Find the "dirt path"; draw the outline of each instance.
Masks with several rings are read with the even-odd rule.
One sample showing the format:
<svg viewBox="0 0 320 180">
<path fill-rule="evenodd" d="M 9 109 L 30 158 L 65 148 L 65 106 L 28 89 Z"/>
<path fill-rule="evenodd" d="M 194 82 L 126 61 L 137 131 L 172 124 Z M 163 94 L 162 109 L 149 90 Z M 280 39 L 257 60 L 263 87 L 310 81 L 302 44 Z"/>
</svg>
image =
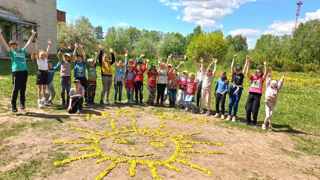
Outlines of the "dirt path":
<svg viewBox="0 0 320 180">
<path fill-rule="evenodd" d="M 57 145 L 52 142 L 57 139 L 76 139 L 80 137 L 81 133 L 70 130 L 69 126 L 86 128 L 103 132 L 105 130 L 111 131 L 110 119 L 113 119 L 118 129 L 124 126 L 131 128 L 133 116 L 137 116 L 137 127 L 141 128 L 162 129 L 159 131 L 168 133 L 167 137 L 163 136 L 159 139 L 167 146 L 160 148 L 151 147 L 148 138 L 135 134 L 130 134 L 124 138 L 132 143 L 117 143 L 114 139 L 101 141 L 104 150 L 115 156 L 124 155 L 120 153 L 135 154 L 141 153 L 143 154 L 152 153 L 155 157 L 135 157 L 136 159 L 151 160 L 167 159 L 174 153 L 176 146 L 168 137 L 183 134 L 193 134 L 192 139 L 197 142 L 219 142 L 224 143 L 223 147 L 198 144 L 193 145 L 193 150 L 202 151 L 208 150 L 221 152 L 225 154 L 186 154 L 186 159 L 195 164 L 212 171 L 210 176 L 202 172 L 176 162 L 173 164 L 182 171 L 178 173 L 162 166 L 157 167 L 159 175 L 164 179 L 176 179 L 180 180 L 189 179 L 197 180 L 216 179 L 245 179 L 278 179 L 315 180 L 320 179 L 320 156 L 310 156 L 295 150 L 295 143 L 288 134 L 271 132 L 267 133 L 223 126 L 221 120 L 199 115 L 193 115 L 182 112 L 172 112 L 166 109 L 158 110 L 147 108 L 142 109 L 134 108 L 125 108 L 121 110 L 117 108 L 111 108 L 94 112 L 97 114 L 104 113 L 105 118 L 99 116 L 88 119 L 84 116 L 68 116 L 59 113 L 45 118 L 45 112 L 30 113 L 26 115 L 15 116 L 8 114 L 0 114 L 0 127 L 21 128 L 9 137 L 2 135 L 0 148 L 1 152 L 0 157 L 0 174 L 14 169 L 34 159 L 46 161 L 37 172 L 33 174 L 32 179 L 72 180 L 85 179 L 93 179 L 109 165 L 108 161 L 99 164 L 93 159 L 80 160 L 58 168 L 54 167 L 48 168 L 53 164 L 53 160 L 57 160 L 58 155 L 78 156 L 82 154 L 75 149 L 80 145 Z M 121 163 L 109 173 L 105 179 L 125 180 L 129 179 L 136 180 L 152 179 L 150 169 L 146 166 L 137 164 L 136 176 L 130 178 L 128 163 Z M 117 148 L 122 152 L 117 152 L 109 147 Z M 60 156 L 59 160 L 65 159 Z M 23 128 L 16 126 L 20 124 Z M 5 130 L 0 128 L 0 132 Z"/>
</svg>

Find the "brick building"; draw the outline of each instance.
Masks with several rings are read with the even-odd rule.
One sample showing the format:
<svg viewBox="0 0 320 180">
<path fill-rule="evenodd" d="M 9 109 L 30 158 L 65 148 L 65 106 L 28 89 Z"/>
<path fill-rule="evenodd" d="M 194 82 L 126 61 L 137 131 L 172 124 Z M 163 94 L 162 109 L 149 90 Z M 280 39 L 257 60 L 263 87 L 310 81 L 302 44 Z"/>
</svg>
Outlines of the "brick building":
<svg viewBox="0 0 320 180">
<path fill-rule="evenodd" d="M 56 10 L 56 0 L 0 0 L 0 26 L 3 30 L 3 33 L 7 41 L 11 39 L 16 40 L 21 44 L 25 43 L 30 35 L 32 29 L 36 29 L 38 33 L 38 41 L 37 46 L 40 48 L 46 48 L 47 44 L 47 40 L 50 39 L 53 43 L 51 51 L 52 54 L 56 52 L 57 36 L 57 21 L 65 21 L 65 12 Z M 0 47 L 0 56 L 7 56 Z M 30 48 L 35 48 L 32 44 Z"/>
</svg>

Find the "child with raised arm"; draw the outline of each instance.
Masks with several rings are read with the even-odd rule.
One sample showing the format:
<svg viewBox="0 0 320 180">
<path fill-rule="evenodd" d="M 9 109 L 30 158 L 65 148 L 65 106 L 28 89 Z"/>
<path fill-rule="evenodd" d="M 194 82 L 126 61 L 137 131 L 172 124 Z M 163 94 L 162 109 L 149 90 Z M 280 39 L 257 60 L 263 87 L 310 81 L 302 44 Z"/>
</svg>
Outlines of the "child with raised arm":
<svg viewBox="0 0 320 180">
<path fill-rule="evenodd" d="M 134 89 L 135 84 L 134 82 L 136 74 L 135 73 L 135 62 L 133 60 L 129 60 L 128 64 L 128 68 L 127 68 L 125 76 L 126 86 L 127 95 L 128 103 L 129 104 L 133 103 L 133 99 Z"/>
<path fill-rule="evenodd" d="M 204 113 L 204 108 L 208 109 L 207 110 L 207 115 L 209 116 L 211 112 L 211 100 L 212 92 L 211 94 L 212 86 L 212 82 L 215 76 L 217 64 L 217 59 L 213 59 L 212 63 L 209 64 L 205 72 L 205 74 L 203 78 L 201 98 L 200 108 L 200 112 L 201 114 Z M 212 65 L 214 65 L 214 69 L 212 71 Z"/>
<path fill-rule="evenodd" d="M 168 88 L 169 104 L 170 107 L 175 107 L 176 103 L 176 99 L 178 83 L 177 71 L 176 70 L 173 66 L 174 65 L 169 64 L 168 67 Z"/>
<path fill-rule="evenodd" d="M 92 58 L 87 60 L 87 75 L 88 79 L 87 88 L 87 104 L 91 106 L 95 104 L 94 102 L 96 93 L 96 81 L 97 77 L 96 64 L 96 58 L 94 59 Z"/>
<path fill-rule="evenodd" d="M 115 62 L 115 55 L 112 48 L 109 49 L 109 53 L 107 53 L 103 50 L 102 46 L 99 46 L 100 51 L 98 56 L 100 67 L 101 65 L 101 70 L 102 82 L 103 88 L 102 88 L 100 104 L 103 105 L 106 103 L 107 104 L 109 104 L 109 99 L 110 91 L 112 84 L 112 66 Z"/>
<path fill-rule="evenodd" d="M 186 90 L 188 77 L 188 73 L 187 71 L 183 71 L 183 72 L 178 74 L 178 86 L 177 101 L 178 105 L 180 108 L 184 108 L 185 106 L 184 102 L 186 101 L 184 101 L 186 94 Z"/>
<path fill-rule="evenodd" d="M 277 98 L 280 90 L 282 88 L 285 76 L 283 75 L 280 80 L 272 80 L 272 78 L 271 71 L 270 71 L 267 78 L 266 83 L 265 103 L 265 110 L 266 116 L 263 124 L 262 125 L 262 129 L 265 130 L 269 128 L 272 128 L 272 124 L 271 120 L 274 108 L 275 108 L 277 102 Z"/>
<path fill-rule="evenodd" d="M 150 68 L 147 73 L 148 77 L 148 92 L 149 90 L 148 104 L 153 106 L 155 101 L 157 88 L 157 79 L 158 73 L 155 65 L 151 65 Z"/>
<path fill-rule="evenodd" d="M 249 96 L 248 97 L 246 105 L 246 116 L 247 124 L 250 125 L 257 125 L 259 111 L 261 98 L 263 91 L 263 85 L 267 75 L 267 64 L 268 63 L 264 62 L 264 73 L 261 68 L 257 68 L 255 73 L 251 75 L 250 76 L 248 71 L 247 71 L 247 75 L 250 80 Z M 248 70 L 250 69 L 250 61 L 248 61 Z M 251 118 L 251 117 L 253 117 L 253 122 Z"/>
<path fill-rule="evenodd" d="M 85 93 L 85 100 L 88 105 L 89 103 L 88 104 L 87 93 L 87 84 L 88 82 L 86 76 L 87 63 L 86 60 L 86 55 L 82 45 L 81 45 L 77 43 L 76 42 L 73 55 L 75 59 L 74 66 L 74 76 L 75 80 L 79 80 L 81 84 L 84 89 Z"/>
<path fill-rule="evenodd" d="M 42 108 L 46 105 L 48 105 L 46 101 L 46 93 L 48 85 L 48 72 L 49 68 L 48 63 L 48 55 L 51 45 L 52 44 L 50 40 L 48 42 L 48 46 L 46 51 L 41 50 L 39 51 L 37 56 L 36 59 L 38 70 L 37 75 L 37 79 L 36 83 L 38 87 L 38 99 L 37 104 L 38 102 L 38 108 Z"/>
<path fill-rule="evenodd" d="M 232 61 L 231 68 L 231 73 L 232 75 L 231 80 L 231 84 L 229 88 L 229 111 L 228 118 L 229 122 L 231 119 L 234 123 L 237 119 L 237 117 L 238 107 L 243 90 L 244 74 L 246 73 L 248 62 L 248 56 L 246 57 L 246 61 L 244 66 L 242 70 L 240 65 L 238 65 L 234 66 L 235 62 L 236 55 L 235 55 Z"/>
<path fill-rule="evenodd" d="M 147 69 L 148 63 L 149 62 L 145 61 L 141 60 L 142 61 L 137 61 L 135 69 L 135 75 L 136 73 L 135 80 L 135 100 L 136 104 L 141 103 L 139 104 L 143 104 L 143 88 L 144 74 Z M 145 57 L 143 56 L 145 55 L 141 55 L 141 58 Z"/>
<path fill-rule="evenodd" d="M 53 101 L 55 97 L 56 93 L 54 85 L 54 76 L 57 69 L 57 67 L 55 66 L 53 66 L 52 62 L 48 62 L 48 91 L 46 95 L 46 102 L 48 105 L 52 105 L 53 103 Z"/>
<path fill-rule="evenodd" d="M 206 71 L 203 63 L 203 59 L 201 57 L 200 62 L 200 63 L 198 71 L 196 74 L 196 80 L 198 85 L 197 90 L 196 103 L 198 108 L 200 108 L 201 99 L 202 91 L 203 79 L 205 75 Z"/>
<path fill-rule="evenodd" d="M 157 81 L 157 105 L 163 106 L 164 105 L 165 97 L 165 91 L 167 87 L 168 79 L 168 73 L 167 64 L 162 62 L 159 62 L 158 76 Z"/>
<path fill-rule="evenodd" d="M 225 119 L 225 106 L 226 96 L 228 92 L 229 87 L 228 83 L 229 84 L 227 77 L 227 73 L 225 72 L 224 71 L 221 75 L 220 79 L 217 81 L 216 86 L 216 90 L 215 88 L 216 94 L 216 113 L 214 117 L 217 118 L 221 117 L 221 119 Z"/>
<path fill-rule="evenodd" d="M 58 58 L 62 57 L 62 59 L 59 59 L 59 62 L 56 67 L 58 70 L 60 67 L 60 73 L 61 81 L 60 79 L 61 87 L 61 105 L 66 108 L 68 106 L 69 100 L 69 94 L 71 87 L 71 65 L 72 57 L 70 53 L 63 53 L 60 49 L 58 53 Z"/>
<path fill-rule="evenodd" d="M 188 77 L 186 90 L 185 103 L 185 111 L 187 111 L 192 110 L 190 111 L 194 112 L 194 107 L 192 103 L 194 100 L 197 90 L 197 83 L 195 79 L 195 74 L 191 73 L 190 73 Z"/>
<path fill-rule="evenodd" d="M 115 68 L 114 86 L 115 93 L 114 91 L 114 102 L 117 103 L 117 102 L 121 103 L 122 99 L 122 92 L 124 84 L 125 78 L 126 69 L 125 65 L 122 60 L 121 60 L 117 62 Z M 126 51 L 125 56 L 125 62 L 127 62 L 128 53 Z"/>
<path fill-rule="evenodd" d="M 13 89 L 11 98 L 11 102 L 12 112 L 18 112 L 16 104 L 18 94 L 20 94 L 20 108 L 21 110 L 25 110 L 25 96 L 27 84 L 28 75 L 27 58 L 26 59 L 27 50 L 28 46 L 32 43 L 33 39 L 35 38 L 36 32 L 32 30 L 32 34 L 27 42 L 22 49 L 18 47 L 18 42 L 10 40 L 9 45 L 4 38 L 2 34 L 2 29 L 0 29 L 0 45 L 3 45 L 5 51 L 9 53 L 9 55 L 11 62 L 12 77 L 13 85 Z"/>
</svg>

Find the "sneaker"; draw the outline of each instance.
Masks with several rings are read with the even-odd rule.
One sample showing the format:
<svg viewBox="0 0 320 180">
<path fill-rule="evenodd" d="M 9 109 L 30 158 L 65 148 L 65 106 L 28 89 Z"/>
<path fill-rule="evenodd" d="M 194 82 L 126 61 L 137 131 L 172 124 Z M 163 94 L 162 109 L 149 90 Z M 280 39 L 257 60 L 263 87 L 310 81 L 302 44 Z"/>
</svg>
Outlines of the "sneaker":
<svg viewBox="0 0 320 180">
<path fill-rule="evenodd" d="M 232 118 L 232 122 L 236 122 L 237 119 L 236 116 L 233 116 Z"/>
<path fill-rule="evenodd" d="M 18 112 L 18 110 L 16 106 L 13 106 L 12 109 L 13 114 L 14 113 Z"/>
<path fill-rule="evenodd" d="M 38 99 L 38 107 L 39 109 L 43 108 L 43 103 L 42 105 L 43 101 L 42 103 L 41 99 Z"/>
<path fill-rule="evenodd" d="M 222 119 L 224 120 L 225 119 L 225 115 L 222 115 L 221 118 Z"/>
<path fill-rule="evenodd" d="M 228 115 L 227 120 L 230 121 L 232 120 L 232 116 Z"/>
<path fill-rule="evenodd" d="M 187 112 L 189 110 L 186 106 L 185 111 Z"/>
<path fill-rule="evenodd" d="M 202 109 L 200 109 L 200 114 L 204 114 L 204 110 Z"/>
<path fill-rule="evenodd" d="M 25 106 L 26 105 L 20 104 L 20 109 L 23 111 L 26 109 Z"/>
<path fill-rule="evenodd" d="M 263 124 L 262 127 L 263 130 L 266 130 L 267 128 L 265 124 Z"/>
<path fill-rule="evenodd" d="M 220 116 L 219 112 L 218 114 L 217 112 L 214 117 L 215 118 L 219 118 Z"/>
</svg>

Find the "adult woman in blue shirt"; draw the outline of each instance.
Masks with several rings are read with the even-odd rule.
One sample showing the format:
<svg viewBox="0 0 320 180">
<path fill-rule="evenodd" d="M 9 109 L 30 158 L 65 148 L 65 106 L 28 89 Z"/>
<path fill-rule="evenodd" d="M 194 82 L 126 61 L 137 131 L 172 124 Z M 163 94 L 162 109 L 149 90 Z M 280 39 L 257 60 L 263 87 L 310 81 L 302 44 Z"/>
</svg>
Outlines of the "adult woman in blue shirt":
<svg viewBox="0 0 320 180">
<path fill-rule="evenodd" d="M 12 78 L 13 82 L 13 88 L 11 100 L 12 112 L 17 112 L 18 110 L 17 109 L 16 102 L 19 92 L 20 94 L 20 106 L 21 110 L 25 110 L 25 95 L 28 76 L 28 69 L 26 59 L 27 50 L 26 50 L 31 43 L 34 38 L 35 38 L 36 32 L 32 30 L 32 35 L 24 46 L 23 48 L 19 48 L 19 46 L 18 42 L 12 40 L 8 43 L 7 43 L 2 34 L 2 30 L 0 28 L 0 43 L 9 54 L 11 61 Z"/>
</svg>

